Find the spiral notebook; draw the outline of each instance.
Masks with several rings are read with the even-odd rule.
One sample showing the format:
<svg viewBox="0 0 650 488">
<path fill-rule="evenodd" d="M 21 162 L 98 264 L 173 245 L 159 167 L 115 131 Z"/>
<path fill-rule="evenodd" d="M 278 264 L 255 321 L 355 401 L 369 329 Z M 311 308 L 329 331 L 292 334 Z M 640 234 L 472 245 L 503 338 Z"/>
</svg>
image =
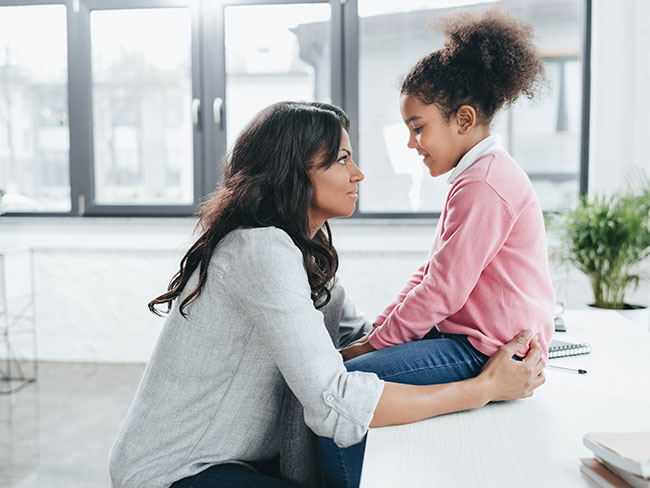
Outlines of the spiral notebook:
<svg viewBox="0 0 650 488">
<path fill-rule="evenodd" d="M 591 346 L 587 343 L 574 343 L 552 340 L 549 346 L 548 352 L 549 354 L 549 359 L 571 356 L 588 354 L 591 353 Z"/>
</svg>

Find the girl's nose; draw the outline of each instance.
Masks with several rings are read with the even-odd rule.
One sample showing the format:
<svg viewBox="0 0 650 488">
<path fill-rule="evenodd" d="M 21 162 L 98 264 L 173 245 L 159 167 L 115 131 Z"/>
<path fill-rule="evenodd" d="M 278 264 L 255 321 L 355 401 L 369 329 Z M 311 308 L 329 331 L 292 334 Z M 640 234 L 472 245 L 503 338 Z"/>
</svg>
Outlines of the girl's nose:
<svg viewBox="0 0 650 488">
<path fill-rule="evenodd" d="M 409 132 L 409 138 L 407 143 L 407 147 L 412 149 L 416 149 L 420 146 L 419 145 L 413 133 L 411 132 Z"/>
</svg>

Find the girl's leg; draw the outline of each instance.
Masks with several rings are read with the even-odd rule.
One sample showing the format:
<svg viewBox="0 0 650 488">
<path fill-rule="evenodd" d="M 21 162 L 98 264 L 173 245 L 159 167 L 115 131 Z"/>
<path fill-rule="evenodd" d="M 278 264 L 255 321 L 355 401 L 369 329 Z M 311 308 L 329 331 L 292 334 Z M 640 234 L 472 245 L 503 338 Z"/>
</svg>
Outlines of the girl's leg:
<svg viewBox="0 0 650 488">
<path fill-rule="evenodd" d="M 296 488 L 292 484 L 277 478 L 257 473 L 250 468 L 246 466 L 238 464 L 225 464 L 213 466 L 195 475 L 178 481 L 172 484 L 170 488 L 247 488 L 251 487 L 272 488 Z"/>
<path fill-rule="evenodd" d="M 419 385 L 447 383 L 466 379 L 477 375 L 488 358 L 473 348 L 465 336 L 446 334 L 440 334 L 437 338 L 411 342 L 369 353 L 345 362 L 346 368 L 350 371 L 359 371 L 374 372 L 382 379 L 393 382 Z M 338 448 L 331 439 L 319 437 L 319 449 L 327 488 L 350 488 L 359 486 L 366 439 L 358 444 L 347 448 Z"/>
</svg>

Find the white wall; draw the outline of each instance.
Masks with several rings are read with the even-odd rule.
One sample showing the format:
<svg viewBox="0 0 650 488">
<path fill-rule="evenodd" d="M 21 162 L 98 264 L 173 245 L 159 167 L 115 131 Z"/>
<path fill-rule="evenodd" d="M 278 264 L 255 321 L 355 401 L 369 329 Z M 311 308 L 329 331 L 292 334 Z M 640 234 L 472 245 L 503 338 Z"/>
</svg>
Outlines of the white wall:
<svg viewBox="0 0 650 488">
<path fill-rule="evenodd" d="M 194 219 L 180 219 L 4 218 L 0 218 L 0 247 L 29 246 L 34 251 L 36 295 L 36 315 L 38 330 L 38 355 L 39 359 L 110 362 L 147 361 L 164 320 L 150 313 L 146 305 L 151 299 L 165 291 L 171 276 L 177 271 L 179 262 L 190 243 Z M 376 224 L 368 225 L 349 222 L 335 224 L 335 242 L 341 257 L 340 276 L 361 310 L 373 317 L 390 300 L 426 256 L 432 240 L 435 222 L 413 223 L 405 226 Z"/>
<path fill-rule="evenodd" d="M 146 303 L 164 290 L 190 240 L 194 221 L 190 219 L 87 219 L 8 218 L 0 218 L 0 247 L 27 245 L 35 249 L 39 358 L 44 359 L 86 361 L 146 361 L 163 322 L 148 311 Z M 593 41 L 590 191 L 611 191 L 621 186 L 626 171 L 637 164 L 650 172 L 650 158 L 645 147 L 650 139 L 650 35 L 650 3 L 646 0 L 594 0 Z M 390 300 L 410 274 L 427 255 L 435 224 L 432 220 L 405 225 L 348 221 L 335 223 L 335 242 L 341 257 L 340 275 L 359 308 L 372 317 Z M 571 308 L 581 307 L 592 299 L 586 279 L 575 271 L 555 268 L 553 272 L 557 295 Z M 650 286 L 646 284 L 630 296 L 630 302 L 650 304 Z"/>
<path fill-rule="evenodd" d="M 0 247 L 29 246 L 34 250 L 36 277 L 36 315 L 38 331 L 38 358 L 45 360 L 63 360 L 101 362 L 143 362 L 148 359 L 164 320 L 151 314 L 147 307 L 148 301 L 164 291 L 190 241 L 194 221 L 190 219 L 171 219 L 11 218 L 0 218 Z M 405 223 L 337 221 L 332 227 L 341 262 L 339 276 L 360 310 L 372 319 L 391 300 L 411 274 L 424 260 L 430 247 L 435 227 L 434 220 Z M 557 295 L 570 308 L 581 308 L 591 299 L 587 279 L 573 271 L 556 268 L 553 273 Z M 647 288 L 630 297 L 647 305 Z"/>
</svg>

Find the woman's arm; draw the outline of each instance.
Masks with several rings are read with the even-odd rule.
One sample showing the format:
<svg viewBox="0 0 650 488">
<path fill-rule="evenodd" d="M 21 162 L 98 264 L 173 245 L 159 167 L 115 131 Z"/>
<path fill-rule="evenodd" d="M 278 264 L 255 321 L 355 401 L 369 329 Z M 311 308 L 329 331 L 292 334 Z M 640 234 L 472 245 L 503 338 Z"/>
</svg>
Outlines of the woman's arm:
<svg viewBox="0 0 650 488">
<path fill-rule="evenodd" d="M 342 301 L 340 315 L 338 318 L 338 324 L 337 347 L 344 347 L 366 336 L 371 329 L 372 331 L 372 325 L 368 319 L 362 314 L 357 311 L 354 304 L 345 291 L 338 277 L 337 276 L 333 289 L 331 290 L 333 302 L 336 295 L 342 294 Z M 321 310 L 324 314 L 327 319 L 325 312 Z"/>
<path fill-rule="evenodd" d="M 301 252 L 283 230 L 272 228 L 240 230 L 231 248 L 237 251 L 220 276 L 213 273 L 214 284 L 232 301 L 234 313 L 245 315 L 252 326 L 249 339 L 265 345 L 264 353 L 277 366 L 277 382 L 284 381 L 303 406 L 305 423 L 318 435 L 332 438 L 341 448 L 358 443 L 365 435 L 382 392 L 384 383 L 373 373 L 347 372 L 341 356 L 336 350 L 323 321 L 323 314 L 315 309 L 311 297 L 311 291 Z M 240 347 L 248 347 L 244 341 Z"/>
<path fill-rule="evenodd" d="M 378 427 L 405 424 L 447 413 L 482 407 L 491 401 L 503 401 L 532 396 L 534 390 L 546 381 L 543 373 L 544 361 L 537 339 L 531 339 L 532 333 L 527 330 L 517 335 L 512 341 L 502 347 L 488 360 L 479 376 L 467 380 L 445 384 L 420 386 L 416 385 L 408 385 L 386 382 L 369 427 Z M 531 348 L 527 356 L 521 362 L 511 359 L 515 352 L 530 343 Z"/>
</svg>

